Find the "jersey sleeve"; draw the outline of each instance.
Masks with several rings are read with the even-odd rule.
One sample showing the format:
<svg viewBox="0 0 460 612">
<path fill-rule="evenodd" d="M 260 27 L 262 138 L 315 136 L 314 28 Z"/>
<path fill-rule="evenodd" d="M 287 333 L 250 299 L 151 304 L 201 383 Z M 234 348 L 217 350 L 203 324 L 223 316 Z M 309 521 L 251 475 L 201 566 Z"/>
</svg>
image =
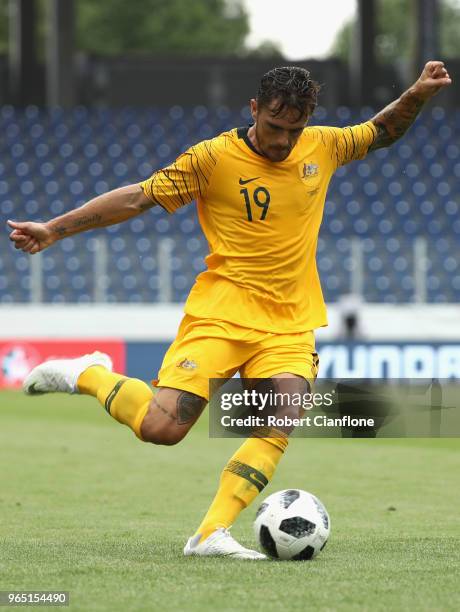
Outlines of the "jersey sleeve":
<svg viewBox="0 0 460 612">
<path fill-rule="evenodd" d="M 181 155 L 170 165 L 157 171 L 149 178 L 139 184 L 146 195 L 153 203 L 160 205 L 170 213 L 200 197 L 205 196 L 217 159 L 217 152 L 212 140 L 206 140 L 191 147 Z"/>
<path fill-rule="evenodd" d="M 337 167 L 344 165 L 354 160 L 362 159 L 367 155 L 369 148 L 374 141 L 377 135 L 377 127 L 370 121 L 364 123 L 352 126 L 342 128 L 332 127 L 322 128 L 325 132 L 333 161 Z"/>
</svg>

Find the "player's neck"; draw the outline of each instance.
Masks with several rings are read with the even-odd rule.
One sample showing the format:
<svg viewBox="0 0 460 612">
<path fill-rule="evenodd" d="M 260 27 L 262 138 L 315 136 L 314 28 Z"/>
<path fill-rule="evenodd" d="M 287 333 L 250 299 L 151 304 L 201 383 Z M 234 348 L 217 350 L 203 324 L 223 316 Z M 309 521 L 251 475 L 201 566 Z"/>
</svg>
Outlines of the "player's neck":
<svg viewBox="0 0 460 612">
<path fill-rule="evenodd" d="M 264 155 L 263 154 L 258 144 L 256 133 L 256 125 L 254 124 L 249 127 L 247 134 L 249 140 L 253 146 L 256 150 L 258 152 L 262 155 Z"/>
</svg>

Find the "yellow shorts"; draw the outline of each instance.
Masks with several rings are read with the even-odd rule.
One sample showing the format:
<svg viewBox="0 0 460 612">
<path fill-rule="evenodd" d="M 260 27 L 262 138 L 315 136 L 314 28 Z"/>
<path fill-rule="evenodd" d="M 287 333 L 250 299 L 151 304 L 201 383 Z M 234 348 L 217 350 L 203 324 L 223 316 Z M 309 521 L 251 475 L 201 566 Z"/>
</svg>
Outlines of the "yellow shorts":
<svg viewBox="0 0 460 612">
<path fill-rule="evenodd" d="M 225 321 L 209 319 L 199 319 L 186 314 L 180 325 L 177 336 L 165 355 L 157 380 L 153 381 L 154 386 L 169 387 L 191 392 L 209 400 L 209 379 L 223 378 L 229 380 L 238 370 L 242 378 L 268 378 L 276 374 L 286 372 L 298 375 L 310 380 L 316 378 L 319 362 L 315 347 L 314 335 L 312 331 L 288 334 L 278 334 L 250 329 Z"/>
</svg>

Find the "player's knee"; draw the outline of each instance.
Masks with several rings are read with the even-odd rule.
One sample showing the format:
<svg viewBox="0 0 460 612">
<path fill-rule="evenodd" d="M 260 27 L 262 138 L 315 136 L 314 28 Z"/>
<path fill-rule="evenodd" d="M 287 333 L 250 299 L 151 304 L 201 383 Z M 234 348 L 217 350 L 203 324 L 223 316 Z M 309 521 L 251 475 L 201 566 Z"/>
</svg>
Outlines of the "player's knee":
<svg viewBox="0 0 460 612">
<path fill-rule="evenodd" d="M 187 432 L 182 432 L 175 429 L 171 429 L 165 431 L 157 432 L 154 436 L 152 442 L 158 445 L 173 446 L 177 444 L 184 439 Z"/>
<path fill-rule="evenodd" d="M 172 446 L 178 444 L 187 434 L 201 413 L 206 404 L 206 400 L 194 394 L 166 388 L 162 388 L 153 399 L 141 425 L 141 436 L 144 441 L 159 445 Z"/>
<path fill-rule="evenodd" d="M 262 379 L 256 384 L 255 388 L 260 394 L 278 398 L 276 403 L 270 405 L 270 412 L 277 417 L 289 419 L 295 419 L 302 415 L 303 411 L 301 408 L 304 400 L 308 395 L 310 391 L 310 385 L 308 381 L 302 377 L 297 375 L 286 375 L 282 374 L 271 378 Z"/>
<path fill-rule="evenodd" d="M 173 446 L 179 443 L 184 438 L 188 431 L 182 431 L 176 427 L 172 426 L 166 427 L 164 426 L 160 427 L 144 426 L 143 424 L 141 431 L 142 439 L 147 442 L 157 445 Z"/>
</svg>

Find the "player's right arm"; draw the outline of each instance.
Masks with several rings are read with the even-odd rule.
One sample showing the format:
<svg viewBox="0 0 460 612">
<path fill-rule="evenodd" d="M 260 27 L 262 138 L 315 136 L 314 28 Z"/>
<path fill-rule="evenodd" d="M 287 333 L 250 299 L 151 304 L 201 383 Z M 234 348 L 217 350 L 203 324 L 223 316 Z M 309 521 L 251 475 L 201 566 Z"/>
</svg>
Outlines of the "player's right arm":
<svg viewBox="0 0 460 612">
<path fill-rule="evenodd" d="M 120 223 L 137 215 L 156 205 L 162 206 L 167 212 L 172 213 L 180 207 L 189 203 L 193 200 L 205 196 L 217 159 L 218 151 L 213 139 L 192 146 L 169 166 L 157 171 L 148 179 L 139 184 L 134 184 L 110 191 L 91 200 L 82 206 L 63 215 L 44 223 L 7 221 L 11 229 L 10 238 L 14 243 L 16 248 L 31 254 L 38 253 L 63 238 L 85 231 Z"/>
<path fill-rule="evenodd" d="M 147 197 L 139 184 L 133 184 L 110 191 L 91 200 L 82 206 L 44 223 L 25 221 L 27 222 L 18 222 L 9 220 L 8 225 L 13 229 L 9 237 L 17 249 L 32 254 L 38 253 L 63 238 L 85 231 L 115 224 L 125 221 L 139 214 L 152 207 L 154 203 Z"/>
</svg>

